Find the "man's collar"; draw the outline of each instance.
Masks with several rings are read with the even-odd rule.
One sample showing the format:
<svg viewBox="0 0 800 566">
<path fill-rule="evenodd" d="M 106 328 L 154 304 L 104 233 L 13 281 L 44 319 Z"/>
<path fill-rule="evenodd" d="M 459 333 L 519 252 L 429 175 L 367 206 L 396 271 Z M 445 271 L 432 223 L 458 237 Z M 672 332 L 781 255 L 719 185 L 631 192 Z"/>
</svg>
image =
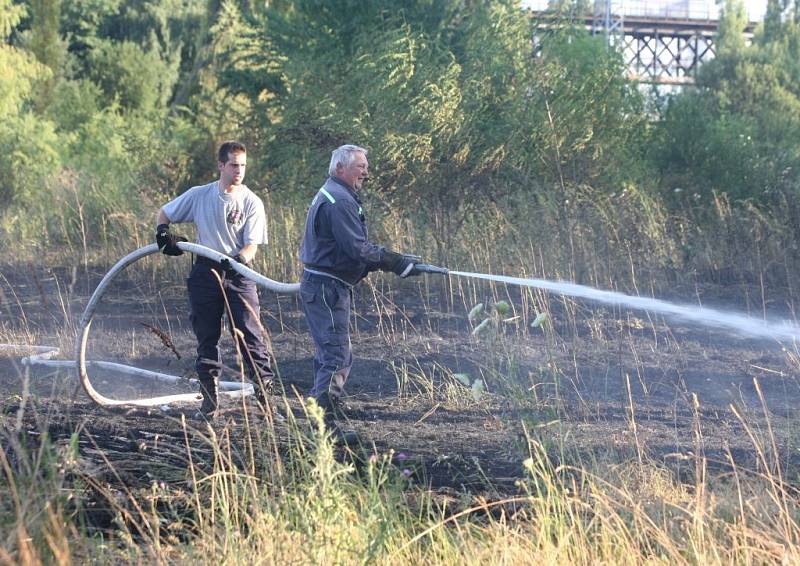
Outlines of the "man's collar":
<svg viewBox="0 0 800 566">
<path fill-rule="evenodd" d="M 352 192 L 355 193 L 355 189 L 344 181 L 336 176 L 332 175 L 331 174 L 330 179 L 340 185 L 346 188 Z"/>
<path fill-rule="evenodd" d="M 223 189 L 222 185 L 221 180 L 215 181 L 217 187 L 217 191 L 222 195 L 232 195 L 230 196 L 237 195 L 242 190 L 243 184 L 237 185 L 235 189 L 231 191 L 227 191 Z M 230 185 L 229 188 L 234 186 L 235 185 Z"/>
<path fill-rule="evenodd" d="M 355 189 L 339 178 L 335 176 L 330 176 L 329 178 L 336 183 L 348 190 L 353 197 L 358 203 L 362 202 L 360 197 L 358 193 Z"/>
</svg>

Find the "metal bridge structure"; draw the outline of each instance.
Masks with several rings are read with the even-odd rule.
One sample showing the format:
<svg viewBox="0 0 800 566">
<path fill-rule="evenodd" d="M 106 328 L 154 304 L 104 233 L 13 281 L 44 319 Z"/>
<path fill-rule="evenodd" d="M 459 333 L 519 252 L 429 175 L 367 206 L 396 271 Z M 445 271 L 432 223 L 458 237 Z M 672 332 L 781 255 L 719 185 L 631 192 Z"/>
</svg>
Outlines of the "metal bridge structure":
<svg viewBox="0 0 800 566">
<path fill-rule="evenodd" d="M 526 4 L 541 27 L 551 28 L 566 17 L 573 22 L 586 27 L 594 35 L 603 35 L 607 45 L 620 49 L 627 65 L 630 78 L 647 83 L 674 85 L 693 84 L 697 70 L 702 64 L 714 58 L 716 50 L 715 40 L 719 23 L 718 8 L 714 0 L 594 0 L 592 9 L 587 9 L 584 13 L 568 14 L 551 9 L 551 4 L 546 0 L 529 0 Z M 748 14 L 749 23 L 744 31 L 746 38 L 750 38 L 761 14 Z"/>
</svg>

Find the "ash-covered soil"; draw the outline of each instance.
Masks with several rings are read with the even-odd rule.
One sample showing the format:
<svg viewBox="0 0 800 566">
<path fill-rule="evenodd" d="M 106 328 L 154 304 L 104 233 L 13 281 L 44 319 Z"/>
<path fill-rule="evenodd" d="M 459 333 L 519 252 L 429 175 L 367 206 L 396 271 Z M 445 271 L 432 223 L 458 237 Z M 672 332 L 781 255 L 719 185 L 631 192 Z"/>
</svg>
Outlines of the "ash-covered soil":
<svg viewBox="0 0 800 566">
<path fill-rule="evenodd" d="M 706 457 L 710 468 L 759 467 L 754 442 L 768 448 L 773 438 L 789 481 L 796 481 L 800 439 L 798 419 L 800 357 L 792 344 L 747 339 L 638 312 L 603 307 L 519 289 L 460 283 L 450 290 L 434 278 L 400 283 L 386 278 L 358 288 L 352 336 L 355 362 L 348 385 L 348 425 L 358 433 L 360 446 L 340 447 L 342 457 L 392 453 L 397 466 L 411 473 L 411 482 L 445 493 L 466 491 L 497 497 L 516 492 L 530 440 L 540 442 L 556 461 L 587 462 L 608 457 L 615 461 L 642 458 L 690 479 L 698 455 Z M 107 489 L 144 488 L 158 482 L 186 482 L 190 458 L 198 467 L 211 466 L 212 456 L 204 438 L 210 433 L 202 421 L 180 419 L 193 407 L 110 412 L 95 406 L 81 390 L 73 371 L 21 365 L 22 350 L 7 350 L 0 357 L 0 422 L 7 432 L 19 430 L 33 444 L 45 432 L 60 443 L 78 442 L 82 466 Z M 141 269 L 116 281 L 96 315 L 90 339 L 89 358 L 107 360 L 191 378 L 195 350 L 179 266 L 165 274 L 144 261 Z M 283 390 L 272 397 L 278 412 L 274 423 L 251 400 L 227 399 L 214 428 L 231 432 L 246 467 L 247 438 L 259 437 L 263 460 L 275 458 L 269 447 L 285 450 L 290 427 L 310 427 L 300 400 L 311 386 L 313 349 L 296 298 L 262 292 L 262 318 L 273 346 Z M 105 267 L 77 274 L 71 269 L 16 268 L 2 269 L 2 342 L 61 346 L 60 360 L 71 358 L 78 319 Z M 193 391 L 188 381 L 170 385 L 96 370 L 91 379 L 101 394 L 118 398 L 134 398 Z M 502 298 L 513 308 L 495 335 L 474 336 L 466 314 L 475 302 L 490 304 Z M 224 339 L 225 361 L 231 369 L 237 366 L 229 337 Z M 145 325 L 158 328 L 172 340 L 176 354 Z M 529 326 L 539 312 L 549 314 L 543 328 Z M 275 437 L 267 442 L 259 432 L 275 429 Z"/>
</svg>

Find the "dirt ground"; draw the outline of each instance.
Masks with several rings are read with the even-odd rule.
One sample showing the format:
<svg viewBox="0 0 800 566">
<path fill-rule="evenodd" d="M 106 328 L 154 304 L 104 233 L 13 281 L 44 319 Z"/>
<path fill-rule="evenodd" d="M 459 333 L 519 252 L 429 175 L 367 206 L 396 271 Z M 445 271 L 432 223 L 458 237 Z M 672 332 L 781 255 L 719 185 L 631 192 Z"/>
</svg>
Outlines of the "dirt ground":
<svg viewBox="0 0 800 566">
<path fill-rule="evenodd" d="M 416 483 L 442 493 L 480 493 L 497 497 L 516 492 L 530 437 L 542 443 L 556 460 L 609 457 L 621 462 L 643 458 L 689 479 L 697 453 L 706 456 L 711 469 L 725 470 L 732 464 L 757 468 L 755 443 L 767 443 L 770 426 L 789 481 L 797 482 L 800 440 L 796 408 L 800 399 L 800 358 L 794 345 L 765 340 L 752 340 L 634 312 L 500 288 L 519 318 L 505 324 L 497 337 L 475 337 L 466 315 L 476 296 L 492 302 L 493 289 L 483 284 L 450 292 L 437 280 L 401 283 L 380 280 L 357 291 L 353 331 L 354 365 L 348 385 L 348 423 L 359 435 L 363 453 L 386 453 L 393 450 L 399 466 L 407 467 Z M 6 350 L 0 357 L 0 423 L 4 428 L 26 430 L 33 439 L 45 428 L 55 440 L 65 442 L 77 433 L 82 458 L 110 483 L 141 487 L 179 477 L 188 460 L 178 409 L 111 413 L 95 406 L 81 390 L 73 371 L 21 366 L 22 351 Z M 116 281 L 94 319 L 88 356 L 188 377 L 192 375 L 194 348 L 179 268 L 154 285 L 145 267 Z M 70 359 L 78 319 L 105 266 L 77 273 L 72 269 L 7 266 L 1 269 L 3 342 L 62 346 L 61 359 Z M 290 411 L 302 425 L 305 419 L 300 400 L 311 386 L 313 348 L 295 297 L 262 292 L 262 317 L 270 336 L 287 402 L 273 397 L 284 419 Z M 194 390 L 188 383 L 169 385 L 110 373 L 92 372 L 92 380 L 104 395 L 127 398 Z M 220 421 L 235 427 L 264 426 L 264 417 L 251 401 L 226 400 Z M 179 359 L 143 323 L 159 328 L 173 340 Z M 548 312 L 545 328 L 530 328 L 529 323 L 541 309 Z M 484 392 L 475 392 L 452 375 L 471 383 L 482 380 Z M 227 337 L 224 356 L 230 368 L 236 365 Z M 202 460 L 204 447 L 197 441 L 195 461 Z M 26 386 L 33 395 L 20 407 Z M 278 422 L 279 436 L 289 426 Z"/>
</svg>

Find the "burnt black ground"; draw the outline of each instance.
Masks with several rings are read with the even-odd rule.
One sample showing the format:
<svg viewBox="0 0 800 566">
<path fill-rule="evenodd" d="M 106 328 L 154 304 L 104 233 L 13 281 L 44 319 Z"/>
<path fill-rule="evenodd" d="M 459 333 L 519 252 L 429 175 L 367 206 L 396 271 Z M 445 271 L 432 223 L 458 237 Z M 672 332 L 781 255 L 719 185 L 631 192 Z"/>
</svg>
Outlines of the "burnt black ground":
<svg viewBox="0 0 800 566">
<path fill-rule="evenodd" d="M 419 281 L 401 283 L 387 279 L 359 289 L 353 326 L 354 366 L 348 386 L 349 423 L 363 441 L 357 455 L 393 453 L 398 467 L 409 470 L 415 483 L 441 491 L 466 491 L 499 496 L 516 492 L 530 437 L 544 444 L 554 459 L 578 463 L 607 457 L 616 461 L 641 457 L 689 479 L 697 454 L 707 457 L 711 469 L 727 470 L 731 456 L 740 467 L 758 467 L 749 427 L 757 442 L 766 443 L 769 422 L 789 481 L 797 480 L 800 439 L 797 408 L 800 395 L 798 360 L 793 344 L 745 339 L 632 311 L 605 308 L 532 293 L 481 286 L 450 294 L 436 279 L 426 291 Z M 181 482 L 186 480 L 186 435 L 176 412 L 111 413 L 94 406 L 80 389 L 72 372 L 35 367 L 28 371 L 32 396 L 22 414 L 18 408 L 27 370 L 18 363 L 22 352 L 9 352 L 0 359 L 0 393 L 3 427 L 27 429 L 34 440 L 44 427 L 58 443 L 77 433 L 85 463 L 106 484 L 145 487 L 155 482 Z M 156 286 L 150 278 L 134 274 L 119 279 L 95 317 L 89 356 L 191 377 L 194 345 L 188 326 L 188 312 L 179 270 Z M 1 323 L 6 341 L 61 345 L 70 358 L 77 320 L 105 267 L 78 276 L 70 269 L 4 268 Z M 313 350 L 295 298 L 263 293 L 262 317 L 271 337 L 289 409 L 303 427 L 305 416 L 299 398 L 310 388 Z M 496 338 L 475 338 L 465 313 L 477 297 L 488 301 L 499 290 L 518 316 Z M 186 386 L 167 386 L 114 375 L 93 374 L 93 381 L 103 394 L 132 397 L 191 390 Z M 255 431 L 267 426 L 252 402 L 226 401 L 218 427 L 229 425 L 244 437 L 247 417 Z M 486 393 L 477 399 L 450 376 L 457 372 L 485 382 Z M 158 327 L 171 337 L 182 359 L 177 359 L 142 323 Z M 543 307 L 549 315 L 547 332 L 526 326 Z M 193 446 L 197 463 L 208 457 L 199 439 Z M 286 424 L 277 424 L 278 444 L 285 444 Z M 204 423 L 188 422 L 202 438 Z M 226 362 L 236 365 L 227 339 Z M 766 411 L 753 381 L 760 384 Z M 114 472 L 100 457 L 104 450 Z M 726 306 L 737 307 L 735 295 Z"/>
</svg>

